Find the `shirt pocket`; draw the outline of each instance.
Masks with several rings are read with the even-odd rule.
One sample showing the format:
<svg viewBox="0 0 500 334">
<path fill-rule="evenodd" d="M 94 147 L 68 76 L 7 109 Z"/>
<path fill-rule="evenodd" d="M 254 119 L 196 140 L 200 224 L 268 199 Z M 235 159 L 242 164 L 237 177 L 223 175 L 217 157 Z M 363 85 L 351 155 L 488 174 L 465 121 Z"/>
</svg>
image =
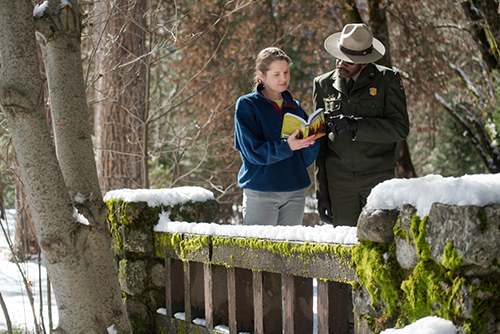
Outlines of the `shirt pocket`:
<svg viewBox="0 0 500 334">
<path fill-rule="evenodd" d="M 359 116 L 381 116 L 383 113 L 384 104 L 382 99 L 375 97 L 363 97 L 358 100 L 356 114 Z"/>
</svg>

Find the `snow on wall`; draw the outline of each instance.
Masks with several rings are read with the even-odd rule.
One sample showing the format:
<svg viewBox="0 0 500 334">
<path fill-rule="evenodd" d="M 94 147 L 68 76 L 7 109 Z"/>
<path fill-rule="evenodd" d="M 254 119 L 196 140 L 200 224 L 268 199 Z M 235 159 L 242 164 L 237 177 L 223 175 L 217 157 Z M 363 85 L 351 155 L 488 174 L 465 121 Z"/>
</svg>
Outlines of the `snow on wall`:
<svg viewBox="0 0 500 334">
<path fill-rule="evenodd" d="M 212 192 L 201 187 L 187 186 L 180 187 L 165 189 L 119 189 L 110 191 L 105 194 L 104 199 L 106 201 L 114 199 L 118 200 L 122 200 L 126 202 L 147 202 L 150 207 L 154 207 L 162 205 L 171 206 L 179 204 L 183 204 L 190 201 L 195 202 L 201 202 L 214 199 L 214 196 Z"/>
<path fill-rule="evenodd" d="M 357 230 L 356 227 L 325 225 L 316 226 L 312 227 L 308 226 L 282 226 L 260 225 L 224 225 L 207 223 L 171 222 L 168 213 L 164 212 L 160 214 L 159 223 L 153 228 L 157 232 L 182 233 L 187 233 L 203 235 L 228 236 L 233 237 L 251 237 L 264 239 L 288 241 L 299 241 L 324 243 L 355 244 L 358 242 L 356 234 Z"/>
<path fill-rule="evenodd" d="M 400 207 L 404 204 L 411 204 L 416 208 L 419 216 L 423 217 L 428 214 L 433 203 L 438 203 L 460 205 L 470 205 L 483 206 L 494 203 L 500 203 L 500 174 L 476 174 L 474 175 L 467 175 L 460 177 L 444 177 L 440 175 L 428 175 L 423 177 L 410 179 L 394 179 L 388 180 L 379 184 L 373 189 L 368 197 L 366 207 L 368 209 L 396 209 Z"/>
</svg>

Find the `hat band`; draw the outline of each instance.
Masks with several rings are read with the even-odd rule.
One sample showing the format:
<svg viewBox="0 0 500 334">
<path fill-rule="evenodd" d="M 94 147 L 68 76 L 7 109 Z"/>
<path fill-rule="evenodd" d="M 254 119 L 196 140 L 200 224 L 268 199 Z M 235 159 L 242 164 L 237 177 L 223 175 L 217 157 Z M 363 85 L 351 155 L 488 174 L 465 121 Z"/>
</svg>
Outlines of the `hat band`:
<svg viewBox="0 0 500 334">
<path fill-rule="evenodd" d="M 373 48 L 373 46 L 371 46 L 368 48 L 364 50 L 359 51 L 346 48 L 341 45 L 339 45 L 340 51 L 341 51 L 346 54 L 356 56 L 363 56 L 368 54 L 372 52 Z"/>
</svg>

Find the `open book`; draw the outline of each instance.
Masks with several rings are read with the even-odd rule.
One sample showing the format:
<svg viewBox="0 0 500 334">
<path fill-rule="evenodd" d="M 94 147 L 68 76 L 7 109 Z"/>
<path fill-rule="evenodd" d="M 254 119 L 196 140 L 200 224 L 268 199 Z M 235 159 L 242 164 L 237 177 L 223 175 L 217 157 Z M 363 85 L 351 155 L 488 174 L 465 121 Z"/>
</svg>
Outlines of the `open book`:
<svg viewBox="0 0 500 334">
<path fill-rule="evenodd" d="M 299 116 L 289 113 L 284 114 L 282 129 L 281 132 L 281 137 L 285 138 L 292 134 L 296 129 L 299 129 L 299 133 L 296 138 L 302 139 L 310 136 L 315 134 L 315 139 L 319 138 L 326 134 L 326 127 L 323 109 L 321 107 L 309 116 L 307 121 L 303 119 Z"/>
</svg>

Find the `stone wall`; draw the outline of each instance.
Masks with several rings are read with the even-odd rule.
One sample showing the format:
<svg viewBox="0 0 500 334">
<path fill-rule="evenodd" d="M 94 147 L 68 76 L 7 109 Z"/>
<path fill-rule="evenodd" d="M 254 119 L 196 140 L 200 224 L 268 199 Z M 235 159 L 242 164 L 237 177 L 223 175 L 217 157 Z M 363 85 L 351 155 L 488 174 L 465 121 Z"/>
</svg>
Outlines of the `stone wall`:
<svg viewBox="0 0 500 334">
<path fill-rule="evenodd" d="M 360 320 L 358 333 L 372 333 L 384 328 L 407 324 L 427 315 L 434 315 L 451 320 L 458 327 L 458 333 L 500 333 L 500 304 L 499 299 L 500 283 L 500 204 L 481 207 L 434 204 L 428 216 L 420 218 L 412 206 L 406 205 L 399 210 L 386 211 L 380 210 L 364 211 L 358 222 L 358 237 L 366 262 L 358 262 L 357 272 L 361 285 L 353 291 L 354 307 Z"/>
<path fill-rule="evenodd" d="M 500 204 L 481 207 L 434 204 L 428 216 L 420 218 L 413 207 L 407 205 L 398 210 L 385 210 L 363 211 L 358 223 L 359 245 L 352 247 L 338 247 L 320 244 L 302 244 L 256 240 L 231 241 L 231 245 L 219 244 L 223 238 L 212 238 L 207 255 L 202 260 L 230 266 L 239 266 L 271 271 L 276 269 L 278 263 L 282 264 L 281 272 L 293 270 L 306 276 L 349 282 L 353 287 L 353 301 L 356 318 L 356 334 L 377 333 L 386 328 L 406 325 L 424 316 L 433 315 L 452 320 L 461 333 L 500 333 L 500 305 L 498 295 L 500 288 Z M 217 205 L 215 201 L 191 202 L 176 206 L 148 207 L 145 202 L 129 203 L 118 200 L 107 201 L 109 212 L 109 224 L 113 239 L 123 297 L 136 333 L 152 333 L 156 310 L 165 306 L 163 253 L 165 246 L 153 231 L 161 211 L 168 211 L 172 221 L 207 222 L 216 221 Z M 203 250 L 191 246 L 189 237 L 170 247 L 180 250 L 178 256 L 204 255 Z M 246 259 L 231 255 L 230 247 L 235 248 L 234 254 L 248 253 L 253 262 L 248 264 L 240 263 Z M 340 278 L 332 274 L 340 272 L 338 268 L 345 268 L 350 275 Z M 340 262 L 326 274 L 329 265 L 320 261 Z M 224 258 L 217 259 L 218 248 L 225 249 Z"/>
<path fill-rule="evenodd" d="M 150 207 L 144 202 L 125 202 L 121 200 L 111 200 L 106 202 L 108 207 L 108 222 L 113 240 L 113 248 L 117 262 L 121 289 L 134 330 L 135 334 L 151 334 L 153 329 L 156 310 L 165 306 L 165 283 L 164 260 L 155 255 L 154 233 L 153 228 L 157 223 L 160 212 L 170 212 L 170 220 L 177 221 L 202 222 L 210 222 L 215 220 L 217 213 L 217 204 L 214 199 L 203 202 L 189 202 L 177 205 Z"/>
</svg>

